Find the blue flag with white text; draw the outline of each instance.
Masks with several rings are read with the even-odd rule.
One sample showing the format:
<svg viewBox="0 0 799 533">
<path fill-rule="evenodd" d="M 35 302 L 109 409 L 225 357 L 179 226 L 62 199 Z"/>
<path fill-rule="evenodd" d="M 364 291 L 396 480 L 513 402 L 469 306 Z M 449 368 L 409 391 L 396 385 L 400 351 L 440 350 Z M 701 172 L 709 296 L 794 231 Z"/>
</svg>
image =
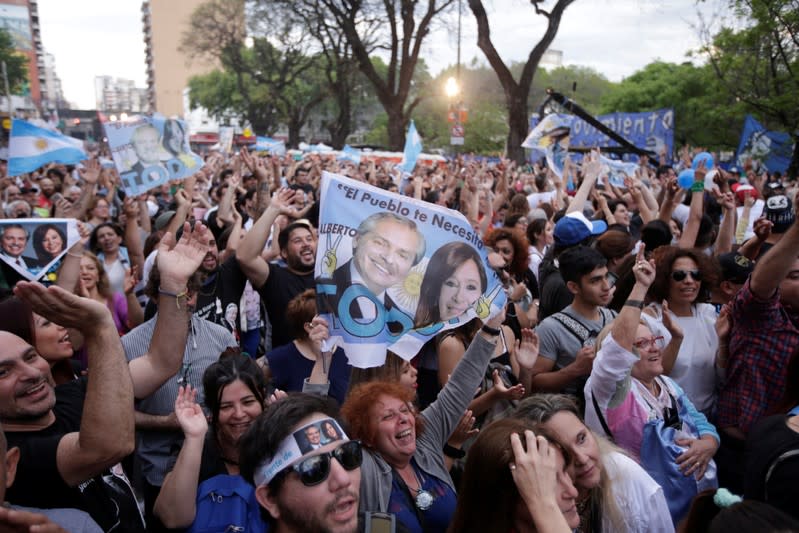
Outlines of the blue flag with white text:
<svg viewBox="0 0 799 533">
<path fill-rule="evenodd" d="M 52 131 L 38 127 L 26 121 L 18 119 L 13 119 L 9 144 L 8 165 L 8 176 L 16 176 L 33 171 L 49 163 L 54 162 L 66 164 L 74 164 L 89 158 L 83 148 L 83 141 Z"/>
<path fill-rule="evenodd" d="M 422 151 L 422 140 L 416 129 L 414 121 L 411 121 L 407 132 L 403 156 L 402 160 L 398 166 L 403 172 L 408 174 L 412 173 L 418 158 Z"/>
</svg>

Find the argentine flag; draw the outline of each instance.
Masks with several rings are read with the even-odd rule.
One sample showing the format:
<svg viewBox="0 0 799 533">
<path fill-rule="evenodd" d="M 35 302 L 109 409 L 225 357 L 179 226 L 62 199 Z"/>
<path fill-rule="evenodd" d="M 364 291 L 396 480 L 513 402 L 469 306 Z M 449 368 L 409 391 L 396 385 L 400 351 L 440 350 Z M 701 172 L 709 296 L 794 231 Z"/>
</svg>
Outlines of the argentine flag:
<svg viewBox="0 0 799 533">
<path fill-rule="evenodd" d="M 398 167 L 400 169 L 407 174 L 411 174 L 415 166 L 419 156 L 422 151 L 422 140 L 417 131 L 413 120 L 411 120 L 406 137 L 403 157 Z"/>
<path fill-rule="evenodd" d="M 255 147 L 256 151 L 268 151 L 274 155 L 283 156 L 286 152 L 286 148 L 284 142 L 267 137 L 257 136 L 256 139 L 256 143 Z"/>
<path fill-rule="evenodd" d="M 16 176 L 33 171 L 49 163 L 54 162 L 66 164 L 74 164 L 89 158 L 83 148 L 83 141 L 35 126 L 23 120 L 13 119 L 9 147 L 8 176 Z"/>
<path fill-rule="evenodd" d="M 345 145 L 336 159 L 341 160 L 349 161 L 357 165 L 360 164 L 361 158 L 361 152 L 358 150 L 348 145 Z"/>
</svg>

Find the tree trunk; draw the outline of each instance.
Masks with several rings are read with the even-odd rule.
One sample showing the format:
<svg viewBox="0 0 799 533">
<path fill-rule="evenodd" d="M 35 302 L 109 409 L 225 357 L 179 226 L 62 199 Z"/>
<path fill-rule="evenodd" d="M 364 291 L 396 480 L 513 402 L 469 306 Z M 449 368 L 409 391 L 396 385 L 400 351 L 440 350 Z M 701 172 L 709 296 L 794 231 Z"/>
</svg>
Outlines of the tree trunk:
<svg viewBox="0 0 799 533">
<path fill-rule="evenodd" d="M 526 97 L 517 93 L 522 92 L 517 89 L 516 94 L 510 99 L 509 108 L 509 115 L 508 119 L 509 127 L 506 150 L 508 158 L 522 165 L 525 160 L 525 151 L 521 145 L 527 135 L 529 127 L 528 112 Z"/>
<path fill-rule="evenodd" d="M 794 143 L 792 156 L 791 161 L 787 169 L 786 174 L 788 179 L 792 179 L 796 178 L 799 173 L 799 135 L 794 135 L 793 138 Z M 796 206 L 793 207 L 796 209 Z"/>
<path fill-rule="evenodd" d="M 389 150 L 396 151 L 403 151 L 405 142 L 405 122 L 402 110 L 402 102 L 395 101 L 390 108 L 386 108 L 388 115 L 388 122 L 387 126 L 389 142 Z"/>
<path fill-rule="evenodd" d="M 293 116 L 288 119 L 287 123 L 288 129 L 288 141 L 287 145 L 293 148 L 299 147 L 300 139 L 300 135 L 303 122 L 296 117 L 297 116 Z"/>
<path fill-rule="evenodd" d="M 346 144 L 346 140 L 352 129 L 352 109 L 351 92 L 348 86 L 340 86 L 335 88 L 336 100 L 338 109 L 338 113 L 334 122 L 328 123 L 327 128 L 331 136 L 331 143 L 334 148 L 340 150 Z"/>
</svg>

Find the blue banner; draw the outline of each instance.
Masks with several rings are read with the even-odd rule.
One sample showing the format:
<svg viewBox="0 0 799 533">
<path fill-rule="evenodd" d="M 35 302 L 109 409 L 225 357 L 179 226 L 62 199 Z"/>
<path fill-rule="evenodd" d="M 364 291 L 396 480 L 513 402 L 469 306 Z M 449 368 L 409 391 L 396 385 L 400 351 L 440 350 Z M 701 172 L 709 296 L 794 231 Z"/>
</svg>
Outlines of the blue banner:
<svg viewBox="0 0 799 533">
<path fill-rule="evenodd" d="M 175 179 L 183 179 L 197 172 L 204 164 L 202 158 L 190 150 L 189 143 L 189 135 L 185 122 L 157 115 L 145 117 L 136 117 L 126 121 L 107 122 L 103 124 L 114 162 L 119 173 L 126 194 L 134 196 Z"/>
<path fill-rule="evenodd" d="M 398 195 L 340 175 L 324 172 L 320 192 L 319 240 L 315 270 L 318 311 L 327 320 L 332 332 L 326 348 L 334 344 L 343 347 L 352 366 L 367 368 L 384 364 L 387 349 L 409 361 L 424 344 L 441 331 L 457 327 L 476 317 L 484 320 L 500 311 L 507 299 L 500 278 L 488 265 L 486 248 L 479 235 L 461 213 L 408 197 Z"/>
<path fill-rule="evenodd" d="M 793 150 L 793 143 L 789 134 L 781 132 L 767 131 L 752 115 L 746 115 L 742 133 L 737 152 L 738 165 L 742 167 L 748 159 L 761 163 L 771 172 L 785 172 L 789 166 Z"/>
<path fill-rule="evenodd" d="M 639 148 L 651 151 L 659 155 L 665 147 L 668 160 L 672 157 L 674 139 L 674 114 L 673 109 L 661 109 L 647 112 L 629 113 L 619 112 L 606 115 L 596 116 L 597 120 Z M 617 143 L 588 123 L 573 115 L 570 131 L 570 148 L 615 147 Z M 530 121 L 530 131 L 534 129 L 538 122 L 538 117 L 532 117 Z"/>
</svg>

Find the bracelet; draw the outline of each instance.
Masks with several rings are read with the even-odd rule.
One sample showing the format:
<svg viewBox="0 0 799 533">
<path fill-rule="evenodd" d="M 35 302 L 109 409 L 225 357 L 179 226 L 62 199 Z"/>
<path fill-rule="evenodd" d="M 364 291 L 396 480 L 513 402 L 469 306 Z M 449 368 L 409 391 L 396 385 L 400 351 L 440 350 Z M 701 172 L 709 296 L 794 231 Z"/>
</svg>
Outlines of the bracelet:
<svg viewBox="0 0 799 533">
<path fill-rule="evenodd" d="M 703 192 L 704 190 L 704 182 L 700 181 L 696 182 L 694 182 L 691 186 L 691 192 Z"/>
<path fill-rule="evenodd" d="M 172 297 L 176 299 L 176 306 L 179 311 L 181 309 L 180 304 L 180 299 L 187 296 L 189 291 L 185 287 L 181 292 L 175 293 L 170 292 L 164 290 L 159 287 L 158 294 L 161 295 Z"/>
<path fill-rule="evenodd" d="M 445 442 L 443 449 L 443 454 L 450 458 L 455 459 L 462 459 L 467 454 L 464 450 L 456 448 L 452 446 Z"/>
<path fill-rule="evenodd" d="M 499 336 L 500 334 L 500 329 L 494 328 L 491 327 L 487 325 L 483 325 L 481 329 L 481 331 L 493 336 Z"/>
<path fill-rule="evenodd" d="M 644 302 L 641 300 L 629 299 L 622 305 L 626 306 L 635 307 L 639 309 L 643 309 L 644 307 Z"/>
</svg>

